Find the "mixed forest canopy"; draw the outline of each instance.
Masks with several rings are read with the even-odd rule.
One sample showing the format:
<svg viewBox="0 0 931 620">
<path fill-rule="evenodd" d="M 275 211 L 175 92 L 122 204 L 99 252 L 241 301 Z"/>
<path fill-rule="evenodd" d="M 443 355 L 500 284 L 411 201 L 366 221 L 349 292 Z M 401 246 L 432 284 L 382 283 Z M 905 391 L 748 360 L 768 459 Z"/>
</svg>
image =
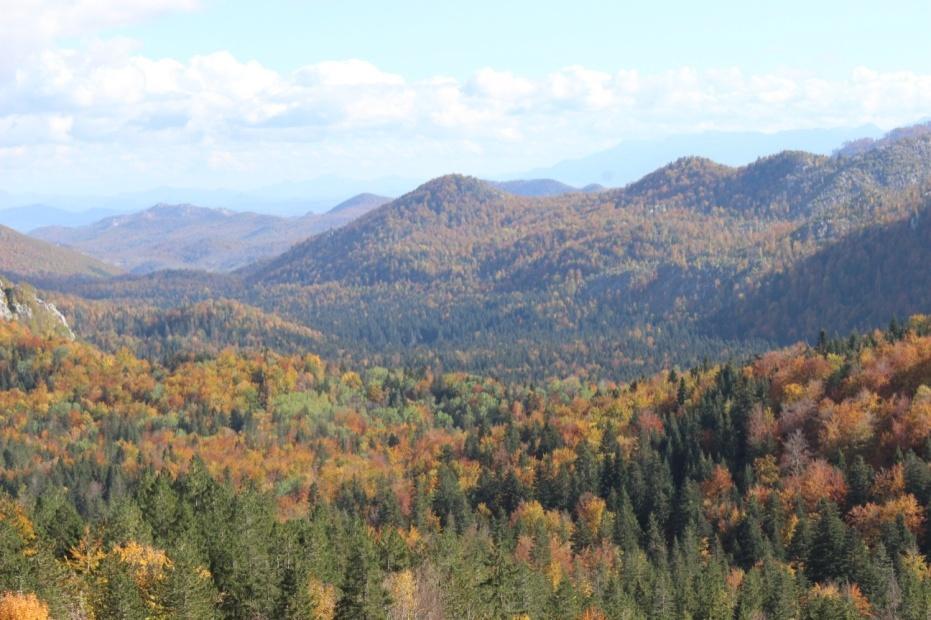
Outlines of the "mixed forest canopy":
<svg viewBox="0 0 931 620">
<path fill-rule="evenodd" d="M 297 325 L 323 335 L 314 350 L 352 366 L 428 366 L 437 371 L 466 371 L 519 380 L 577 375 L 626 381 L 673 366 L 694 366 L 705 360 L 736 359 L 801 340 L 812 342 L 823 327 L 833 336 L 872 328 L 931 308 L 927 264 L 931 264 L 931 133 L 922 127 L 828 157 L 790 151 L 736 169 L 698 158 L 683 158 L 622 189 L 537 197 L 516 195 L 478 179 L 456 175 L 441 177 L 338 228 L 305 240 L 281 255 L 228 274 L 166 270 L 143 277 L 89 278 L 31 276 L 28 281 L 69 296 L 58 298 L 78 334 L 113 352 L 113 344 L 180 327 L 170 313 L 190 313 L 197 304 L 228 299 L 286 322 L 286 330 L 275 340 L 288 352 Z M 215 328 L 211 337 L 197 331 L 195 340 L 214 350 L 228 344 Z M 141 356 L 164 352 L 165 348 L 146 344 L 133 348 Z M 80 306 L 85 302 L 97 309 L 109 304 L 116 315 Z M 229 323 L 221 313 L 215 325 Z"/>
<path fill-rule="evenodd" d="M 774 351 L 741 365 L 713 364 L 663 373 L 629 384 L 568 379 L 541 384 L 508 382 L 462 373 L 438 374 L 374 367 L 358 373 L 309 354 L 237 353 L 231 349 L 168 367 L 141 360 L 125 349 L 113 355 L 69 338 L 35 333 L 15 319 L 0 325 L 0 617 L 193 618 L 881 618 L 926 619 L 931 611 L 928 514 L 931 496 L 931 319 L 919 316 L 888 329 Z"/>
<path fill-rule="evenodd" d="M 461 175 L 442 176 L 389 203 L 366 195 L 337 214 L 353 221 L 229 273 L 177 269 L 133 276 L 82 254 L 0 228 L 0 549 L 0 618 L 127 618 L 334 619 L 551 618 L 928 619 L 931 615 L 931 201 L 931 132 L 921 127 L 845 147 L 831 158 L 790 151 L 736 169 L 698 158 L 683 158 L 620 190 L 493 184 Z M 157 254 L 160 217 L 123 221 L 150 226 Z M 256 224 L 250 215 L 225 229 L 231 235 Z M 191 211 L 196 221 L 227 216 Z M 92 227 L 104 239 L 120 235 Z"/>
</svg>

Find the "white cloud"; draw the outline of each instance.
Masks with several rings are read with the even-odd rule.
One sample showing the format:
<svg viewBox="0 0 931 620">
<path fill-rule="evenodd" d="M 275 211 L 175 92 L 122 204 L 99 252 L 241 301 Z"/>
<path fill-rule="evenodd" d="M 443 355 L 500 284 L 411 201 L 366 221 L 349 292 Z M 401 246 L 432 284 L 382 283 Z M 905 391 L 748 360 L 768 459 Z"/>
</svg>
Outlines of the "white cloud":
<svg viewBox="0 0 931 620">
<path fill-rule="evenodd" d="M 305 67 L 295 72 L 295 79 L 298 83 L 313 86 L 338 87 L 365 86 L 401 85 L 405 82 L 402 76 L 383 72 L 374 65 L 365 61 L 354 59 L 342 61 L 326 61 Z"/>
<path fill-rule="evenodd" d="M 442 76 L 413 81 L 362 59 L 327 60 L 284 73 L 222 51 L 183 60 L 142 56 L 135 42 L 117 39 L 83 41 L 77 49 L 64 49 L 54 40 L 68 34 L 92 34 L 99 28 L 130 23 L 164 11 L 193 9 L 195 0 L 81 0 L 49 2 L 23 0 L 0 23 L 0 37 L 11 37 L 1 50 L 30 28 L 37 43 L 19 46 L 14 71 L 0 72 L 0 185 L 29 184 L 67 167 L 70 174 L 100 179 L 102 169 L 117 178 L 123 169 L 157 183 L 196 182 L 198 173 L 216 183 L 253 174 L 257 184 L 288 176 L 305 177 L 321 173 L 425 176 L 457 169 L 479 171 L 530 168 L 602 148 L 623 139 L 702 130 L 766 130 L 857 125 L 871 122 L 887 128 L 919 118 L 931 107 L 931 75 L 858 69 L 844 79 L 829 79 L 803 70 L 750 74 L 734 67 L 703 71 L 690 67 L 653 73 L 621 68 L 611 73 L 578 66 L 564 67 L 539 78 L 485 67 L 463 80 Z"/>
<path fill-rule="evenodd" d="M 485 97 L 500 101 L 517 102 L 524 100 L 536 91 L 537 87 L 532 80 L 520 77 L 510 72 L 497 71 L 490 68 L 485 68 L 476 72 L 466 85 L 466 89 L 469 94 L 479 97 Z"/>
<path fill-rule="evenodd" d="M 10 73 L 25 60 L 45 49 L 55 41 L 65 37 L 81 37 L 97 34 L 100 30 L 134 24 L 167 12 L 190 11 L 199 7 L 199 0 L 0 0 L 0 76 Z"/>
</svg>

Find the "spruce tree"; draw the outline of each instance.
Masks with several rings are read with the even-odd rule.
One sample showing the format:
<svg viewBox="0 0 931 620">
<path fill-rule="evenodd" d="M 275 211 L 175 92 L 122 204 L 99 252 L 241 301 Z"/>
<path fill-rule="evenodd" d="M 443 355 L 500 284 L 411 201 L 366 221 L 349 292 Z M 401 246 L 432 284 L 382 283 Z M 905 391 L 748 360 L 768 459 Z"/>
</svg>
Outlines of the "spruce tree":
<svg viewBox="0 0 931 620">
<path fill-rule="evenodd" d="M 172 565 L 160 587 L 159 598 L 166 613 L 172 618 L 188 620 L 208 619 L 218 617 L 217 606 L 219 596 L 206 568 L 195 555 L 191 547 L 183 542 L 170 554 Z"/>
<path fill-rule="evenodd" d="M 806 573 L 810 580 L 817 582 L 823 582 L 834 579 L 841 579 L 847 575 L 846 561 L 847 533 L 847 527 L 839 517 L 836 505 L 832 502 L 822 500 L 819 505 L 820 519 L 814 531 L 806 565 Z"/>
<path fill-rule="evenodd" d="M 341 595 L 337 603 L 334 616 L 335 620 L 367 620 L 365 599 L 368 582 L 368 571 L 365 558 L 361 548 L 354 545 L 348 560 L 341 585 Z"/>
<path fill-rule="evenodd" d="M 94 590 L 94 598 L 92 602 L 96 618 L 118 618 L 122 620 L 146 620 L 151 611 L 139 590 L 128 568 L 115 557 L 111 555 L 102 562 L 99 568 L 97 584 Z"/>
</svg>

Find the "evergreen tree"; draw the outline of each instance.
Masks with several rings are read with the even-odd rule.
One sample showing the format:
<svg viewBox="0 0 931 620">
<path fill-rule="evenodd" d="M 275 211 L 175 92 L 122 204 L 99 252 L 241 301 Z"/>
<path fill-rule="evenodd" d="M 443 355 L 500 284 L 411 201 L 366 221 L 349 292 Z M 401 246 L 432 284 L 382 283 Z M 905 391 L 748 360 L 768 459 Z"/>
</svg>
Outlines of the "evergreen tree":
<svg viewBox="0 0 931 620">
<path fill-rule="evenodd" d="M 870 494 L 875 475 L 873 468 L 865 461 L 862 455 L 858 455 L 853 461 L 846 472 L 846 476 L 848 487 L 848 491 L 847 500 L 850 507 L 867 503 L 870 498 Z"/>
<path fill-rule="evenodd" d="M 368 571 L 365 558 L 360 548 L 354 548 L 349 556 L 341 585 L 341 595 L 336 605 L 335 620 L 368 620 L 369 617 L 366 612 L 366 592 L 368 584 Z"/>
<path fill-rule="evenodd" d="M 509 618 L 524 612 L 515 591 L 515 581 L 519 573 L 518 569 L 500 544 L 496 544 L 483 561 L 485 576 L 479 584 L 479 588 L 488 610 L 488 617 L 499 618 Z"/>
<path fill-rule="evenodd" d="M 755 500 L 751 500 L 744 517 L 738 525 L 736 533 L 737 559 L 744 568 L 749 568 L 761 560 L 766 554 L 768 545 L 763 533 L 759 516 L 760 510 Z"/>
<path fill-rule="evenodd" d="M 171 554 L 172 565 L 160 587 L 159 598 L 168 617 L 189 620 L 208 619 L 218 617 L 217 610 L 219 595 L 214 586 L 207 568 L 199 562 L 190 546 L 182 542 Z"/>
<path fill-rule="evenodd" d="M 352 536 L 354 542 L 351 546 L 341 585 L 341 594 L 336 605 L 334 619 L 339 620 L 372 620 L 386 617 L 389 599 L 376 576 L 377 572 L 370 563 L 362 533 Z"/>
<path fill-rule="evenodd" d="M 118 618 L 122 620 L 146 620 L 151 612 L 127 567 L 114 556 L 109 556 L 101 563 L 94 591 L 93 609 L 97 618 Z"/>
<path fill-rule="evenodd" d="M 823 582 L 834 579 L 843 579 L 847 573 L 846 559 L 847 539 L 847 527 L 839 517 L 836 505 L 831 502 L 822 500 L 819 504 L 820 519 L 814 531 L 806 565 L 806 574 L 812 581 Z"/>
<path fill-rule="evenodd" d="M 622 489 L 613 506 L 614 517 L 613 528 L 613 541 L 626 553 L 630 553 L 638 549 L 643 535 L 632 506 L 631 501 L 626 491 Z"/>
</svg>

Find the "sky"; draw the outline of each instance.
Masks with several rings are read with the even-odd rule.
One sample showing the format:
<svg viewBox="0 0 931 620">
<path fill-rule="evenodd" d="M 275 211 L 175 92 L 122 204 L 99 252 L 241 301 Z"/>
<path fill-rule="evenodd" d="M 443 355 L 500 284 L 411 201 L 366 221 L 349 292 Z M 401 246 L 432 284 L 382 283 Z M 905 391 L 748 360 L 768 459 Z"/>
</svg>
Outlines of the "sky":
<svg viewBox="0 0 931 620">
<path fill-rule="evenodd" d="M 359 179 L 394 177 L 424 179 L 453 171 L 489 176 L 546 166 L 601 150 L 621 142 L 708 131 L 771 131 L 875 125 L 886 130 L 928 117 L 931 109 L 931 2 L 917 1 L 645 2 L 576 0 L 569 2 L 471 0 L 467 2 L 324 0 L 0 0 L 0 191 L 11 193 L 113 194 L 162 186 L 249 189 L 331 175 Z"/>
</svg>

